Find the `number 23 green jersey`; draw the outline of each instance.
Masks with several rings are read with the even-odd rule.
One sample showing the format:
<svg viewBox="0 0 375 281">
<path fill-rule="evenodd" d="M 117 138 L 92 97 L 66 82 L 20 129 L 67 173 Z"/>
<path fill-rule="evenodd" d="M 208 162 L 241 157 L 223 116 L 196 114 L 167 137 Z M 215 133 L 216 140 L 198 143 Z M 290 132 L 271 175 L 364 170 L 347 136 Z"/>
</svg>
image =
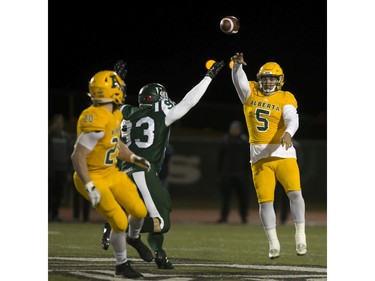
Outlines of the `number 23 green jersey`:
<svg viewBox="0 0 375 281">
<path fill-rule="evenodd" d="M 165 125 L 165 118 L 168 112 L 175 104 L 171 99 L 162 99 L 151 105 L 143 105 L 139 107 L 129 105 L 125 105 L 120 108 L 123 115 L 123 120 L 121 124 L 121 139 L 129 148 L 133 153 L 146 159 L 151 163 L 153 169 L 157 172 L 159 172 L 165 157 L 165 152 L 169 142 L 170 130 L 170 126 Z M 123 162 L 121 169 L 124 170 L 131 168 L 135 169 L 138 167 L 131 163 Z"/>
</svg>

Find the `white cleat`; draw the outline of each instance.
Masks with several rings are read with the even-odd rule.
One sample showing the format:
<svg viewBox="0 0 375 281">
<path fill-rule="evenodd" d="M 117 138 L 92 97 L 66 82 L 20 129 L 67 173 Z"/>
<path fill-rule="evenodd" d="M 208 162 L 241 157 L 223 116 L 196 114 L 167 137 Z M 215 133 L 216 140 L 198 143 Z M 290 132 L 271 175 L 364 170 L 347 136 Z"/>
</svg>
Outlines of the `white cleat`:
<svg viewBox="0 0 375 281">
<path fill-rule="evenodd" d="M 307 252 L 307 246 L 304 244 L 298 244 L 296 247 L 296 251 L 297 255 L 302 256 L 306 254 Z"/>
<path fill-rule="evenodd" d="M 273 259 L 279 258 L 280 254 L 280 250 L 276 249 L 270 249 L 269 252 L 269 256 L 272 260 Z"/>
</svg>

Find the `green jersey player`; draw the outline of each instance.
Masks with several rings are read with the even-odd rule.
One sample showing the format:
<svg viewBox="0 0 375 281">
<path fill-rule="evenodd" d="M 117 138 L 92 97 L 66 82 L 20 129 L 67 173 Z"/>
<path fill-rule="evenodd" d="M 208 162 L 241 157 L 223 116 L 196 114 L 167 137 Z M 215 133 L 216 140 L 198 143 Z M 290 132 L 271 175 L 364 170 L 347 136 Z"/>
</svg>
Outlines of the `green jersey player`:
<svg viewBox="0 0 375 281">
<path fill-rule="evenodd" d="M 121 139 L 136 155 L 146 158 L 151 164 L 151 169 L 147 171 L 141 169 L 131 163 L 127 162 L 122 163 L 121 169 L 135 182 L 148 210 L 148 215 L 144 220 L 141 230 L 142 233 L 148 233 L 148 242 L 155 255 L 155 262 L 159 269 L 174 269 L 173 265 L 168 259 L 165 251 L 163 248 L 164 234 L 170 229 L 170 222 L 171 202 L 169 194 L 158 174 L 161 169 L 165 156 L 166 147 L 168 147 L 171 125 L 175 122 L 183 117 L 192 108 L 197 104 L 206 91 L 212 80 L 224 65 L 223 61 L 214 63 L 207 72 L 204 78 L 186 94 L 184 98 L 177 104 L 168 97 L 167 91 L 163 85 L 156 83 L 151 83 L 144 86 L 139 92 L 138 99 L 139 106 L 125 105 L 120 108 L 123 114 L 123 119 L 121 127 L 122 131 Z M 131 226 L 137 222 L 129 218 L 129 224 L 128 237 L 132 237 L 132 229 L 138 229 L 138 225 Z M 108 225 L 106 225 L 103 231 L 102 247 L 104 243 L 106 236 L 109 236 Z M 143 255 L 131 239 L 127 238 L 128 243 L 136 248 L 139 254 Z"/>
</svg>

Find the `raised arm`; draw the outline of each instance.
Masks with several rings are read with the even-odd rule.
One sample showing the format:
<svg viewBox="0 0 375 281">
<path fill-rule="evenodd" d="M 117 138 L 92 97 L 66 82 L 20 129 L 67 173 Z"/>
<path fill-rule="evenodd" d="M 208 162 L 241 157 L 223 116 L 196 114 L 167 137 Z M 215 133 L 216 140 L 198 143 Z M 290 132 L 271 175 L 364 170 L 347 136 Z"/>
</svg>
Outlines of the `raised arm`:
<svg viewBox="0 0 375 281">
<path fill-rule="evenodd" d="M 204 78 L 192 89 L 187 93 L 183 99 L 168 112 L 166 116 L 165 121 L 166 126 L 170 126 L 173 123 L 181 118 L 192 108 L 197 104 L 206 91 L 211 82 L 213 78 L 215 78 L 217 74 L 224 65 L 224 61 L 216 62 L 207 72 Z"/>
<path fill-rule="evenodd" d="M 243 54 L 241 53 L 236 53 L 236 55 L 232 56 L 231 59 L 234 62 L 233 65 L 231 73 L 232 77 L 232 80 L 238 95 L 242 103 L 245 103 L 246 99 L 249 97 L 250 93 L 250 88 L 248 80 L 246 74 L 243 69 L 243 65 L 247 65 L 245 61 L 243 59 Z"/>
</svg>

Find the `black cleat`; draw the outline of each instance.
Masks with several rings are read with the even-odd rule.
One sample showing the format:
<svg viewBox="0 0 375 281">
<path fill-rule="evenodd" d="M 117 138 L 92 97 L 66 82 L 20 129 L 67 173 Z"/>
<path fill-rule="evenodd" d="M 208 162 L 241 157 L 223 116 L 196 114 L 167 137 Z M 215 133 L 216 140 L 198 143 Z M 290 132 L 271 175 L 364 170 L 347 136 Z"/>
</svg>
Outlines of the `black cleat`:
<svg viewBox="0 0 375 281">
<path fill-rule="evenodd" d="M 104 250 L 108 250 L 110 243 L 110 239 L 111 227 L 109 223 L 107 221 L 103 226 L 102 238 L 101 245 Z"/>
<path fill-rule="evenodd" d="M 115 277 L 124 277 L 132 279 L 135 279 L 143 277 L 143 275 L 132 268 L 129 261 L 126 261 L 126 262 L 119 265 L 116 265 Z"/>
<path fill-rule="evenodd" d="M 173 264 L 169 261 L 164 250 L 160 250 L 155 252 L 155 262 L 159 269 L 174 269 L 174 268 Z"/>
<path fill-rule="evenodd" d="M 128 235 L 126 238 L 127 243 L 136 249 L 139 255 L 143 260 L 147 262 L 151 262 L 154 258 L 152 253 L 150 249 L 143 243 L 140 236 L 137 238 L 130 238 Z"/>
</svg>

